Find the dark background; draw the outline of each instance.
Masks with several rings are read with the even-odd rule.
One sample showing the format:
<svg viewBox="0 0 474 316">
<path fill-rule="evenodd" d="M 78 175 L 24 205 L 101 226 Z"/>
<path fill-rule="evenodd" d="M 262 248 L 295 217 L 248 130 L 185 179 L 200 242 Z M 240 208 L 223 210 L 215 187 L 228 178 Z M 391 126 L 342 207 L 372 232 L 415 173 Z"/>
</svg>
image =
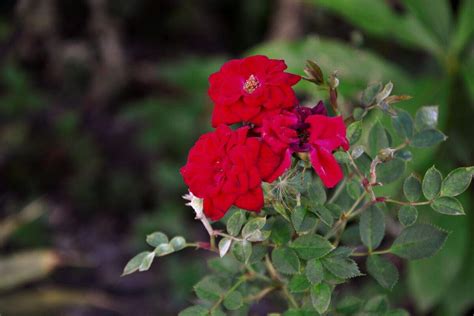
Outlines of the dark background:
<svg viewBox="0 0 474 316">
<path fill-rule="evenodd" d="M 341 82 L 341 101 L 351 105 L 357 104 L 357 91 L 374 81 L 394 81 L 396 93 L 413 95 L 414 99 L 401 105 L 413 113 L 420 105 L 440 105 L 440 127 L 451 138 L 437 150 L 418 151 L 419 161 L 409 169 L 422 172 L 433 163 L 444 172 L 457 166 L 474 164 L 473 128 L 474 106 L 474 43 L 471 31 L 460 47 L 455 46 L 461 19 L 470 28 L 474 14 L 465 1 L 414 1 L 385 0 L 324 1 L 274 0 L 134 0 L 1 0 L 0 8 L 0 315 L 174 315 L 193 301 L 192 286 L 206 270 L 205 253 L 189 250 L 157 260 L 150 271 L 119 278 L 128 259 L 146 247 L 145 235 L 157 230 L 195 240 L 204 240 L 206 235 L 180 197 L 186 190 L 179 174 L 188 150 L 200 134 L 209 129 L 212 106 L 207 96 L 207 77 L 229 58 L 258 53 L 285 59 L 293 72 L 301 74 L 306 58 L 317 60 L 327 72 L 338 69 Z M 453 232 L 444 250 L 431 259 L 402 265 L 402 280 L 388 296 L 394 305 L 406 308 L 416 315 L 471 315 L 474 304 L 474 218 L 471 208 L 472 190 L 462 196 L 467 216 L 459 218 L 429 216 L 429 220 Z M 315 102 L 322 95 L 312 86 L 300 83 L 298 94 Z M 356 291 L 362 295 L 384 291 L 371 281 L 357 283 Z M 252 312 L 259 316 L 271 302 L 263 300 Z M 417 20 L 417 27 L 403 28 L 402 21 L 407 17 Z"/>
</svg>

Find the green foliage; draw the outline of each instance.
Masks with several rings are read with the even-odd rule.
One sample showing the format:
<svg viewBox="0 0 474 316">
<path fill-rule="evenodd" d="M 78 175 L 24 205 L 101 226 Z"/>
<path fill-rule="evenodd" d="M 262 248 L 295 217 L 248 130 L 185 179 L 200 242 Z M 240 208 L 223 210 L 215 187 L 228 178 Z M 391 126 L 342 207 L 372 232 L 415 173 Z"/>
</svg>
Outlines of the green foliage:
<svg viewBox="0 0 474 316">
<path fill-rule="evenodd" d="M 415 224 L 404 229 L 395 240 L 390 248 L 390 252 L 395 254 L 403 258 L 412 260 L 426 258 L 432 256 L 442 247 L 448 236 L 448 233 L 431 225 L 425 224 Z"/>
<path fill-rule="evenodd" d="M 320 260 L 316 259 L 311 259 L 310 261 L 309 259 L 305 268 L 305 272 L 307 280 L 309 280 L 311 284 L 318 284 L 322 282 L 324 278 L 324 271 L 323 266 Z"/>
<path fill-rule="evenodd" d="M 443 180 L 441 188 L 441 195 L 446 196 L 453 197 L 459 195 L 465 191 L 469 186 L 471 182 L 473 174 L 473 171 L 468 168 L 459 168 L 450 172 L 444 180 Z"/>
<path fill-rule="evenodd" d="M 361 215 L 360 220 L 359 227 L 360 235 L 362 243 L 366 246 L 371 250 L 376 249 L 381 243 L 385 233 L 385 225 L 384 214 L 376 205 L 372 206 Z"/>
<path fill-rule="evenodd" d="M 399 272 L 388 253 L 410 260 L 428 258 L 438 253 L 445 243 L 449 233 L 428 223 L 418 223 L 418 209 L 428 206 L 434 210 L 433 214 L 464 215 L 463 207 L 456 197 L 468 188 L 474 171 L 469 167 L 455 169 L 443 180 L 442 174 L 434 166 L 427 170 L 422 180 L 414 173 L 405 175 L 418 154 L 417 147 L 432 147 L 447 139 L 438 128 L 438 106 L 421 107 L 413 117 L 408 111 L 394 108 L 393 104 L 410 98 L 402 95 L 390 95 L 394 87 L 390 81 L 386 84 L 372 84 L 364 90 L 359 104 L 350 117 L 347 133 L 351 148 L 349 152 L 337 151 L 333 154 L 344 170 L 344 180 L 333 190 L 325 189 L 320 179 L 311 171 L 309 163 L 302 158 L 293 163 L 287 174 L 273 183 L 264 184 L 266 207 L 258 214 L 249 214 L 241 210 L 232 210 L 219 225 L 226 231 L 213 230 L 209 222 L 201 218 L 210 236 L 210 244 L 204 248 L 220 254 L 209 265 L 214 274 L 205 278 L 195 286 L 195 291 L 203 306 L 195 308 L 197 314 L 202 307 L 210 315 L 233 311 L 245 313 L 249 305 L 265 296 L 278 291 L 285 299 L 289 309 L 282 315 L 313 315 L 335 310 L 340 314 L 407 315 L 403 310 L 391 309 L 385 296 L 378 295 L 366 300 L 333 296 L 334 291 L 353 278 L 363 276 L 354 257 L 366 257 L 366 272 L 384 289 L 392 290 L 398 281 Z M 147 238 L 148 243 L 156 248 L 154 252 L 145 253 L 129 271 L 148 269 L 154 257 L 191 246 L 202 247 L 201 243 L 187 244 L 180 236 L 168 241 L 166 236 L 155 233 Z M 329 83 L 320 78 L 319 66 L 314 61 L 306 68 L 307 80 L 321 86 Z M 293 49 L 302 50 L 311 47 L 333 48 L 331 42 L 306 42 Z M 407 200 L 396 200 L 398 194 L 385 190 L 387 184 L 398 184 Z M 399 223 L 389 218 L 397 211 Z M 382 248 L 384 240 L 391 243 L 390 248 Z M 385 235 L 386 224 L 390 223 L 390 234 Z M 280 50 L 290 49 L 281 44 Z M 390 121 L 393 128 L 386 126 Z"/>
<path fill-rule="evenodd" d="M 366 265 L 368 273 L 384 288 L 391 290 L 394 287 L 398 280 L 399 276 L 398 270 L 391 261 L 387 259 L 377 255 L 372 255 L 367 258 Z"/>
<path fill-rule="evenodd" d="M 290 247 L 295 250 L 300 258 L 306 260 L 311 259 L 315 259 L 320 258 L 324 256 L 334 249 L 334 248 L 329 241 L 321 236 L 317 235 L 303 235 L 299 237 L 290 243 Z"/>
<path fill-rule="evenodd" d="M 160 232 L 156 232 L 151 234 L 146 237 L 146 240 L 149 245 L 153 247 L 157 247 L 162 244 L 168 243 L 168 238 L 164 233 Z"/>
<path fill-rule="evenodd" d="M 421 196 L 422 192 L 422 189 L 421 182 L 414 174 L 411 175 L 405 179 L 403 186 L 403 190 L 404 194 L 408 201 L 413 202 L 414 202 L 418 201 Z"/>
<path fill-rule="evenodd" d="M 462 205 L 456 198 L 450 197 L 439 197 L 441 198 L 436 198 L 431 205 L 432 208 L 436 211 L 443 214 L 452 215 L 465 215 L 464 210 Z"/>
<path fill-rule="evenodd" d="M 237 260 L 244 263 L 247 263 L 250 258 L 252 254 L 252 243 L 246 240 L 242 241 L 234 242 L 232 245 L 232 253 Z"/>
<path fill-rule="evenodd" d="M 277 248 L 272 251 L 271 259 L 273 263 L 278 271 L 285 274 L 295 274 L 299 272 L 300 268 L 300 261 L 296 253 L 292 249 L 286 248 Z"/>
<path fill-rule="evenodd" d="M 417 208 L 411 205 L 404 205 L 399 209 L 398 214 L 398 218 L 400 222 L 403 226 L 408 226 L 413 225 L 416 221 L 418 217 L 418 213 Z"/>
<path fill-rule="evenodd" d="M 313 306 L 316 310 L 318 313 L 322 314 L 326 312 L 330 304 L 332 291 L 329 285 L 324 283 L 318 283 L 320 284 L 316 284 L 311 287 L 311 298 Z"/>
<path fill-rule="evenodd" d="M 422 185 L 422 189 L 423 193 L 426 198 L 426 199 L 431 200 L 438 196 L 440 192 L 441 189 L 442 175 L 433 165 L 431 168 L 427 170 L 423 179 Z"/>
</svg>

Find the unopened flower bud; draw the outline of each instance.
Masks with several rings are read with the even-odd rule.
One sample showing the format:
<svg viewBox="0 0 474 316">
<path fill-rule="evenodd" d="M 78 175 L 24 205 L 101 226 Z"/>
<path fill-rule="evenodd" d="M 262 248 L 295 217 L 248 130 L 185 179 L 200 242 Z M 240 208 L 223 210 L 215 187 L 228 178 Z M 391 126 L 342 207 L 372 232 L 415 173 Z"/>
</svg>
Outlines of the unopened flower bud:
<svg viewBox="0 0 474 316">
<path fill-rule="evenodd" d="M 307 63 L 305 68 L 304 71 L 307 76 L 305 79 L 314 83 L 317 85 L 320 85 L 324 83 L 324 80 L 322 71 L 318 64 L 310 60 L 307 60 Z"/>
<path fill-rule="evenodd" d="M 384 148 L 379 151 L 377 156 L 382 162 L 386 162 L 391 160 L 393 159 L 394 151 L 393 149 L 389 148 Z"/>
<path fill-rule="evenodd" d="M 297 155 L 301 160 L 305 161 L 309 161 L 309 154 L 306 152 L 298 152 Z"/>
<path fill-rule="evenodd" d="M 331 89 L 336 89 L 338 87 L 339 83 L 339 79 L 337 77 L 337 73 L 338 72 L 334 71 L 329 78 L 329 85 Z"/>
</svg>

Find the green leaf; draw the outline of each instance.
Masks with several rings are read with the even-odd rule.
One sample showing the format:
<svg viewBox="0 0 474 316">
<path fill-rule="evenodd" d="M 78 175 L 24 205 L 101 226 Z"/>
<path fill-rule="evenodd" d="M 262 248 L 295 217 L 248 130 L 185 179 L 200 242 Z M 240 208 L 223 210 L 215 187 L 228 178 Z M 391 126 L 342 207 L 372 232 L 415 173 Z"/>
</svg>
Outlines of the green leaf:
<svg viewBox="0 0 474 316">
<path fill-rule="evenodd" d="M 344 151 L 337 151 L 333 153 L 334 157 L 338 163 L 343 164 L 348 163 L 350 162 L 350 158 L 348 153 Z"/>
<path fill-rule="evenodd" d="M 234 257 L 230 256 L 226 256 L 222 258 L 219 257 L 215 257 L 207 261 L 207 264 L 210 269 L 211 270 L 217 274 L 221 274 L 227 276 L 225 277 L 230 277 L 238 273 L 240 273 L 240 262 L 237 261 Z"/>
<path fill-rule="evenodd" d="M 294 309 L 296 308 L 291 308 L 288 310 L 284 312 L 282 316 L 314 316 L 314 312 L 315 313 L 313 308 L 305 307 L 304 308 Z M 268 316 L 274 316 L 270 314 L 269 314 Z"/>
<path fill-rule="evenodd" d="M 443 181 L 441 187 L 441 196 L 449 196 L 453 197 L 458 195 L 464 192 L 469 186 L 471 182 L 473 174 L 468 168 L 462 167 L 451 171 Z"/>
<path fill-rule="evenodd" d="M 437 212 L 448 215 L 465 215 L 465 213 L 462 205 L 456 198 L 452 197 L 440 197 L 435 199 L 431 205 L 432 209 L 436 211 Z"/>
<path fill-rule="evenodd" d="M 228 219 L 226 227 L 228 232 L 231 236 L 235 236 L 239 235 L 241 229 L 246 220 L 246 216 L 244 212 L 242 210 L 238 210 Z"/>
<path fill-rule="evenodd" d="M 397 268 L 393 264 L 392 262 L 387 259 L 377 255 L 372 255 L 367 258 L 366 264 L 368 273 L 380 284 L 383 288 L 391 290 L 398 281 L 399 275 Z"/>
<path fill-rule="evenodd" d="M 311 299 L 313 306 L 319 314 L 322 314 L 326 312 L 329 306 L 331 299 L 332 292 L 331 288 L 328 284 L 322 283 L 314 285 L 311 288 Z"/>
<path fill-rule="evenodd" d="M 248 240 L 251 241 L 262 241 L 262 240 L 266 239 L 264 235 L 263 233 L 262 235 L 261 229 L 265 226 L 266 222 L 266 218 L 264 217 L 257 217 L 249 220 L 245 225 L 242 230 L 242 234 L 243 238 Z"/>
<path fill-rule="evenodd" d="M 334 248 L 329 241 L 318 235 L 303 235 L 294 240 L 289 246 L 296 251 L 300 258 L 307 260 L 315 258 L 319 258 L 329 253 Z"/>
<path fill-rule="evenodd" d="M 292 212 L 291 214 L 291 218 L 293 225 L 293 226 L 298 233 L 303 233 L 308 232 L 312 230 L 316 224 L 316 217 L 307 211 L 306 207 L 301 206 L 297 206 Z"/>
<path fill-rule="evenodd" d="M 153 252 L 149 252 L 143 259 L 140 265 L 138 270 L 141 272 L 149 270 L 155 257 L 155 253 Z"/>
<path fill-rule="evenodd" d="M 252 246 L 250 242 L 246 240 L 242 241 L 235 241 L 232 246 L 232 253 L 237 260 L 244 263 L 247 263 L 252 253 Z"/>
<path fill-rule="evenodd" d="M 415 206 L 405 205 L 399 209 L 398 214 L 398 218 L 401 224 L 406 227 L 413 225 L 416 221 L 418 216 L 418 212 Z"/>
<path fill-rule="evenodd" d="M 327 257 L 320 259 L 324 267 L 325 268 L 337 277 L 345 279 L 356 277 L 361 275 L 358 267 L 355 261 L 349 258 L 340 256 L 333 257 Z"/>
<path fill-rule="evenodd" d="M 349 195 L 353 200 L 357 200 L 361 194 L 363 189 L 361 184 L 358 180 L 352 179 L 353 180 L 349 180 L 346 185 L 346 190 Z"/>
<path fill-rule="evenodd" d="M 397 13 L 386 2 L 377 0 L 311 0 L 319 6 L 323 6 L 339 15 L 343 16 L 346 21 L 348 21 L 369 34 L 385 39 L 395 40 L 408 47 L 412 47 L 421 48 L 433 54 L 441 52 L 441 46 L 434 35 L 414 16 L 409 12 L 402 14 Z M 396 31 L 392 26 L 397 25 Z"/>
<path fill-rule="evenodd" d="M 427 30 L 437 38 L 437 40 L 442 46 L 447 47 L 450 43 L 450 37 L 452 25 L 452 14 L 449 2 L 446 0 L 404 0 L 403 3 L 424 27 Z"/>
<path fill-rule="evenodd" d="M 386 316 L 410 316 L 410 314 L 406 311 L 402 309 L 396 309 L 388 311 L 383 315 Z"/>
<path fill-rule="evenodd" d="M 368 313 L 370 315 L 384 315 L 388 310 L 388 301 L 386 296 L 384 295 L 378 295 L 374 297 L 373 297 L 367 301 L 363 309 L 363 311 Z"/>
<path fill-rule="evenodd" d="M 358 107 L 353 110 L 353 116 L 354 120 L 359 121 L 360 121 L 367 115 L 368 111 L 367 109 L 362 108 Z"/>
<path fill-rule="evenodd" d="M 311 185 L 308 189 L 308 197 L 310 200 L 312 204 L 323 204 L 327 201 L 327 196 L 325 188 L 320 178 L 315 176 L 313 177 L 312 178 Z"/>
<path fill-rule="evenodd" d="M 376 96 L 380 93 L 382 89 L 382 85 L 379 81 L 378 83 L 372 84 L 370 85 L 363 91 L 361 100 L 363 105 L 366 107 L 372 105 L 375 101 Z"/>
<path fill-rule="evenodd" d="M 217 277 L 213 276 L 206 276 L 194 286 L 194 290 L 199 299 L 211 301 L 216 301 L 220 299 L 221 295 L 224 291 Z"/>
<path fill-rule="evenodd" d="M 350 144 L 352 145 L 356 143 L 360 138 L 362 134 L 362 123 L 361 121 L 357 121 L 352 123 L 347 127 L 347 140 L 348 138 Z"/>
<path fill-rule="evenodd" d="M 468 302 L 472 300 L 472 285 L 474 282 L 474 265 L 472 229 L 472 223 L 473 215 L 471 212 L 468 218 L 456 216 L 446 216 L 431 211 L 429 214 L 436 224 L 441 225 L 445 229 L 452 232 L 447 239 L 442 251 L 430 258 L 422 260 L 408 262 L 408 276 L 407 281 L 410 294 L 413 298 L 418 310 L 422 313 L 428 313 L 429 310 L 436 310 L 443 300 L 450 305 L 454 304 L 457 306 L 449 306 L 449 309 L 441 308 L 442 315 L 463 315 L 463 307 L 456 305 L 460 304 L 463 305 L 460 301 Z"/>
<path fill-rule="evenodd" d="M 352 296 L 345 296 L 337 305 L 335 310 L 339 313 L 350 315 L 354 315 L 359 311 L 362 306 L 363 301 L 360 299 L 356 297 Z"/>
<path fill-rule="evenodd" d="M 438 121 L 438 113 L 439 111 L 438 106 L 422 106 L 417 112 L 415 118 L 415 127 L 417 131 L 421 131 L 427 129 L 434 129 L 437 127 Z"/>
<path fill-rule="evenodd" d="M 306 278 L 313 284 L 317 284 L 322 282 L 324 277 L 324 270 L 321 261 L 317 259 L 312 259 L 307 262 L 307 264 L 305 270 Z"/>
<path fill-rule="evenodd" d="M 397 134 L 403 139 L 410 139 L 413 135 L 414 129 L 414 125 L 413 120 L 410 114 L 407 112 L 403 110 L 397 109 L 397 116 L 392 117 L 392 124 Z"/>
<path fill-rule="evenodd" d="M 168 238 L 164 233 L 160 232 L 155 232 L 146 236 L 146 241 L 150 246 L 155 247 L 159 246 L 161 244 L 168 243 Z"/>
<path fill-rule="evenodd" d="M 398 85 L 402 83 L 410 82 L 409 76 L 394 64 L 381 58 L 367 50 L 357 49 L 350 45 L 342 43 L 341 41 L 333 40 L 313 36 L 309 36 L 301 41 L 287 42 L 282 41 L 266 43 L 252 50 L 247 54 L 263 54 L 271 58 L 275 58 L 284 59 L 288 66 L 288 72 L 302 74 L 302 60 L 312 59 L 313 60 L 324 60 L 324 64 L 320 64 L 324 73 L 331 73 L 334 69 L 338 69 L 338 76 L 345 84 L 340 86 L 341 91 L 352 89 L 353 92 L 366 86 L 366 83 L 375 78 L 385 78 L 390 79 Z M 313 84 L 303 82 L 296 88 L 304 90 L 314 95 L 324 96 L 321 92 L 315 90 Z"/>
<path fill-rule="evenodd" d="M 292 229 L 289 223 L 281 218 L 280 217 L 276 217 L 276 219 L 273 223 L 271 231 L 271 237 L 273 241 L 274 242 L 278 245 L 280 245 L 288 243 L 291 239 L 292 231 Z"/>
<path fill-rule="evenodd" d="M 186 246 L 186 242 L 185 238 L 184 238 L 180 236 L 175 236 L 177 237 L 172 238 L 169 244 L 170 244 L 172 248 L 176 251 L 182 250 Z"/>
<path fill-rule="evenodd" d="M 400 150 L 395 153 L 395 157 L 401 159 L 405 161 L 411 161 L 413 157 L 413 155 L 411 151 L 407 149 L 403 149 L 401 150 Z"/>
<path fill-rule="evenodd" d="M 179 313 L 178 316 L 208 316 L 209 314 L 209 310 L 202 306 L 196 305 L 197 306 L 192 306 L 187 308 Z"/>
<path fill-rule="evenodd" d="M 173 247 L 169 244 L 161 244 L 155 248 L 154 252 L 156 255 L 157 256 L 164 256 L 169 254 L 173 252 L 175 252 L 174 251 Z"/>
<path fill-rule="evenodd" d="M 405 179 L 403 186 L 403 191 L 408 201 L 413 202 L 418 201 L 422 193 L 421 182 L 418 177 L 417 177 L 413 174 L 410 175 L 410 176 Z"/>
<path fill-rule="evenodd" d="M 225 256 L 231 247 L 232 241 L 230 238 L 222 238 L 219 242 L 218 244 L 219 254 L 221 258 Z"/>
<path fill-rule="evenodd" d="M 438 196 L 440 192 L 441 188 L 442 180 L 442 174 L 434 167 L 436 166 L 432 166 L 431 168 L 427 170 L 423 179 L 422 184 L 422 189 L 423 193 L 426 198 L 426 199 L 431 200 Z"/>
<path fill-rule="evenodd" d="M 284 274 L 295 274 L 299 272 L 300 268 L 300 261 L 296 253 L 292 249 L 286 248 L 275 248 L 272 252 L 272 261 L 276 269 L 280 272 Z"/>
<path fill-rule="evenodd" d="M 332 226 L 334 222 L 334 218 L 332 212 L 322 205 L 314 205 L 314 207 L 309 209 L 309 211 L 313 213 L 325 224 L 330 227 Z"/>
<path fill-rule="evenodd" d="M 384 184 L 388 184 L 393 182 L 402 177 L 405 172 L 406 168 L 406 162 L 401 159 L 395 158 L 391 160 L 377 165 L 376 170 L 377 177 L 377 181 Z"/>
<path fill-rule="evenodd" d="M 380 150 L 384 148 L 388 148 L 390 145 L 389 139 L 387 133 L 387 132 L 383 126 L 378 120 L 372 127 L 369 133 L 368 139 L 369 149 L 370 153 L 372 157 L 375 157 Z"/>
<path fill-rule="evenodd" d="M 472 17 L 474 13 L 474 1 L 470 0 L 465 0 L 461 2 L 458 10 L 459 14 L 458 21 L 454 35 L 451 42 L 451 47 L 455 54 L 460 52 L 469 42 L 474 32 L 474 23 L 472 23 Z"/>
<path fill-rule="evenodd" d="M 285 207 L 281 202 L 277 201 L 273 201 L 272 204 L 274 210 L 279 214 L 286 220 L 289 222 L 290 222 L 290 219 L 287 211 Z"/>
<path fill-rule="evenodd" d="M 366 246 L 371 250 L 376 249 L 380 244 L 384 236 L 385 232 L 385 221 L 383 212 L 375 205 L 371 205 L 367 210 L 365 210 L 362 214 L 360 218 L 359 227 L 360 235 L 362 243 Z"/>
<path fill-rule="evenodd" d="M 401 233 L 395 240 L 390 249 L 390 251 L 400 257 L 411 260 L 426 258 L 435 254 L 443 245 L 447 238 L 448 233 L 433 226 L 428 224 L 416 224 L 404 229 Z"/>
<path fill-rule="evenodd" d="M 414 147 L 421 148 L 431 147 L 436 145 L 446 140 L 448 138 L 441 131 L 434 129 L 425 129 L 415 134 L 413 138 L 411 140 L 410 145 Z"/>
<path fill-rule="evenodd" d="M 142 252 L 133 257 L 126 265 L 123 271 L 122 276 L 124 276 L 135 272 L 138 271 L 138 270 L 144 259 L 150 252 L 146 251 L 145 251 L 143 252 Z"/>
<path fill-rule="evenodd" d="M 291 279 L 288 286 L 290 292 L 295 293 L 299 293 L 304 292 L 309 289 L 310 285 L 311 285 L 305 275 L 301 274 L 295 274 Z"/>
<path fill-rule="evenodd" d="M 226 296 L 223 302 L 224 307 L 229 310 L 236 310 L 242 307 L 243 305 L 243 299 L 242 294 L 238 291 L 235 290 Z"/>
<path fill-rule="evenodd" d="M 252 253 L 248 261 L 248 264 L 251 264 L 260 263 L 265 255 L 268 253 L 268 248 L 262 244 L 254 244 L 252 247 Z"/>
</svg>

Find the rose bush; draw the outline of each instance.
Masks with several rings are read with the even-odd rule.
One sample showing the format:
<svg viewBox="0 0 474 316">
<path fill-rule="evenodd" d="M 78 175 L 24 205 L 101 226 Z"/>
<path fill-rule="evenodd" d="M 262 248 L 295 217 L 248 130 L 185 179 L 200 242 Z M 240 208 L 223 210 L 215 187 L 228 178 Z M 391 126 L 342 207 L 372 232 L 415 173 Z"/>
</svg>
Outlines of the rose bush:
<svg viewBox="0 0 474 316">
<path fill-rule="evenodd" d="M 445 215 L 464 215 L 464 208 L 456 197 L 468 189 L 474 173 L 474 167 L 459 167 L 444 177 L 434 166 L 422 175 L 407 172 L 407 166 L 414 158 L 411 149 L 435 146 L 447 138 L 437 127 L 437 107 L 420 107 L 414 119 L 409 113 L 392 105 L 409 97 L 391 95 L 393 84 L 373 84 L 366 89 L 350 114 L 343 118 L 339 108 L 337 88 L 339 81 L 333 73 L 326 82 L 316 62 L 308 62 L 305 80 L 315 83 L 328 91 L 329 110 L 322 101 L 312 108 L 298 104 L 292 86 L 300 80 L 299 76 L 285 73 L 285 62 L 261 56 L 254 56 L 225 63 L 220 71 L 210 76 L 209 94 L 215 105 L 212 122 L 215 130 L 200 137 L 190 151 L 186 165 L 180 171 L 189 189 L 186 199 L 209 234 L 209 241 L 188 242 L 180 236 L 170 239 L 161 232 L 150 234 L 146 240 L 155 250 L 139 253 L 125 267 L 124 274 L 148 270 L 155 258 L 190 247 L 208 250 L 220 254 L 208 263 L 214 274 L 204 277 L 194 288 L 198 299 L 179 315 L 221 315 L 233 311 L 240 315 L 248 313 L 251 305 L 268 296 L 278 295 L 286 301 L 286 306 L 276 303 L 272 312 L 283 312 L 285 316 L 326 314 L 351 315 L 407 315 L 406 311 L 391 307 L 382 295 L 366 299 L 345 295 L 343 284 L 354 278 L 369 275 L 383 288 L 391 290 L 399 280 L 398 268 L 392 262 L 393 256 L 413 260 L 430 257 L 442 248 L 449 233 L 428 223 L 418 223 L 418 208 L 428 208 Z M 404 199 L 396 191 L 389 196 L 379 188 L 400 180 Z M 385 126 L 381 115 L 387 115 L 392 126 Z M 389 232 L 385 225 L 389 220 L 392 226 Z"/>
</svg>

